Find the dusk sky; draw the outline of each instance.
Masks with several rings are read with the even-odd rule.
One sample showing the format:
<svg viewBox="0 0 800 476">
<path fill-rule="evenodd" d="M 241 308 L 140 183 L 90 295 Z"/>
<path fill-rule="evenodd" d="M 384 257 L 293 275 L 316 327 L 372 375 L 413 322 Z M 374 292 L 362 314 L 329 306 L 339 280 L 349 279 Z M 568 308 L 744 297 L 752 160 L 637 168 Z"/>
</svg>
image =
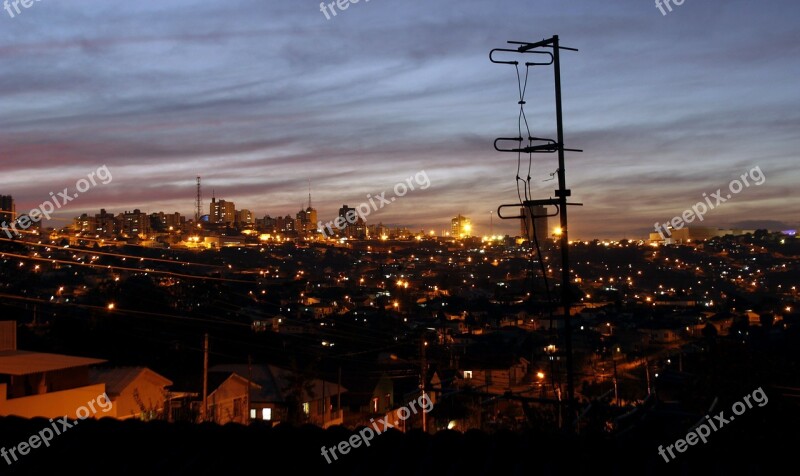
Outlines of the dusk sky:
<svg viewBox="0 0 800 476">
<path fill-rule="evenodd" d="M 307 205 L 308 179 L 321 221 L 332 220 L 343 203 L 354 206 L 406 179 L 425 170 L 431 187 L 414 191 L 369 216 L 368 223 L 401 224 L 416 230 L 444 230 L 457 213 L 470 217 L 479 235 L 489 233 L 490 210 L 516 201 L 516 156 L 493 151 L 495 137 L 517 135 L 517 81 L 513 66 L 490 64 L 487 53 L 511 40 L 535 41 L 558 34 L 563 45 L 581 50 L 562 53 L 562 80 L 566 145 L 586 151 L 566 155 L 566 174 L 573 200 L 585 205 L 570 212 L 571 238 L 645 238 L 656 221 L 665 222 L 717 190 L 757 166 L 766 178 L 762 185 L 752 184 L 706 215 L 704 226 L 786 229 L 798 227 L 800 128 L 800 4 L 795 1 L 687 0 L 663 16 L 652 0 L 546 1 L 362 0 L 327 20 L 316 0 L 139 1 L 41 0 L 12 17 L 0 10 L 0 194 L 13 195 L 21 214 L 105 164 L 114 180 L 94 187 L 71 202 L 49 226 L 63 226 L 82 212 L 133 210 L 175 212 L 194 217 L 195 176 L 202 176 L 205 214 L 212 194 L 253 211 L 257 217 L 292 214 Z M 554 137 L 552 68 L 532 69 L 526 107 L 534 135 Z M 534 199 L 551 197 L 557 183 L 547 180 L 556 169 L 556 155 L 536 155 L 533 170 Z M 518 233 L 519 224 L 494 217 L 495 232 Z"/>
</svg>

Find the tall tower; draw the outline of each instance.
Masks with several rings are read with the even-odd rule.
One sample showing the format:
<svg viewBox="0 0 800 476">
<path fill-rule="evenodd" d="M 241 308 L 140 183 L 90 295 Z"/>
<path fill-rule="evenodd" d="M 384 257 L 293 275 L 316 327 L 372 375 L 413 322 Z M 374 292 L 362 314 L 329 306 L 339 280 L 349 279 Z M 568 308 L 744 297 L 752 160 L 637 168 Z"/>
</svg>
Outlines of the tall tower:
<svg viewBox="0 0 800 476">
<path fill-rule="evenodd" d="M 199 223 L 200 217 L 202 213 L 201 192 L 201 180 L 200 176 L 197 176 L 196 181 L 196 199 L 195 210 L 195 224 Z"/>
<path fill-rule="evenodd" d="M 303 218 L 302 222 L 303 224 L 302 231 L 307 234 L 314 234 L 317 230 L 317 211 L 312 207 L 311 196 L 311 191 L 310 178 L 308 181 L 309 190 L 308 203 L 308 207 L 303 213 Z"/>
</svg>

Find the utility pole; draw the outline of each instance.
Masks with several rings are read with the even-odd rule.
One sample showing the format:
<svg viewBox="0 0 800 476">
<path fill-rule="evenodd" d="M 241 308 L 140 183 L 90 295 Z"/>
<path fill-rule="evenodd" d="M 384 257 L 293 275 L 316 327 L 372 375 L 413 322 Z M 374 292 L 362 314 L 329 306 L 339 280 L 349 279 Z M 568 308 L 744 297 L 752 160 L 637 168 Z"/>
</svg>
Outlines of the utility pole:
<svg viewBox="0 0 800 476">
<path fill-rule="evenodd" d="M 252 358 L 250 354 L 248 354 L 248 375 L 246 395 L 244 412 L 245 414 L 245 422 L 250 423 L 250 400 L 252 373 Z"/>
<path fill-rule="evenodd" d="M 425 340 L 425 333 L 423 332 L 421 336 L 421 383 L 420 387 L 422 392 L 422 400 L 424 401 L 426 398 L 426 369 L 427 365 L 426 358 L 426 349 L 427 343 Z M 423 432 L 427 433 L 427 418 L 426 413 L 423 409 L 422 416 L 422 420 Z"/>
<path fill-rule="evenodd" d="M 559 200 L 561 234 L 562 270 L 562 304 L 564 312 L 564 328 L 567 374 L 567 382 L 568 404 L 570 423 L 572 423 L 577 411 L 574 393 L 574 376 L 571 319 L 571 311 L 569 249 L 567 211 L 567 197 L 571 196 L 571 191 L 567 189 L 565 175 L 564 139 L 562 117 L 562 103 L 561 90 L 559 37 L 556 35 L 552 37 L 553 63 L 554 70 L 558 153 L 558 177 L 559 189 L 554 192 Z"/>
<path fill-rule="evenodd" d="M 343 416 L 343 414 L 341 406 L 341 383 L 342 377 L 341 364 L 338 368 L 338 372 L 337 393 L 337 413 Z"/>
<path fill-rule="evenodd" d="M 204 335 L 204 353 L 203 376 L 202 411 L 202 420 L 203 422 L 207 421 L 208 415 L 208 404 L 207 400 L 208 384 L 208 374 L 209 352 L 209 336 L 207 332 Z"/>
</svg>

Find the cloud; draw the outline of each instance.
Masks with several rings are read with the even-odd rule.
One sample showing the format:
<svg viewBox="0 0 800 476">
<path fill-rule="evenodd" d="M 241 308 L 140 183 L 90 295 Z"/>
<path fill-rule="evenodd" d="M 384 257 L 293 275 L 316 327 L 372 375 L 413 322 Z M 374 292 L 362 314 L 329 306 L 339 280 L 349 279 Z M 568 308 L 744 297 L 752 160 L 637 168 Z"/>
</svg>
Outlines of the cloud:
<svg viewBox="0 0 800 476">
<path fill-rule="evenodd" d="M 471 214 L 478 228 L 487 228 L 489 211 L 515 200 L 516 156 L 492 151 L 493 138 L 517 134 L 517 78 L 513 67 L 490 64 L 487 52 L 509 40 L 536 40 L 557 31 L 565 44 L 581 50 L 562 54 L 566 144 L 586 151 L 567 155 L 567 179 L 575 200 L 585 203 L 571 214 L 572 232 L 584 238 L 629 235 L 680 212 L 703 192 L 714 191 L 756 163 L 769 178 L 763 188 L 743 193 L 712 218 L 724 221 L 762 218 L 792 224 L 797 214 L 794 186 L 800 177 L 796 168 L 800 101 L 793 83 L 800 69 L 795 21 L 798 5 L 787 0 L 760 4 L 742 1 L 687 4 L 663 18 L 651 3 L 545 2 L 535 8 L 521 0 L 491 2 L 376 1 L 357 4 L 328 21 L 314 3 L 235 0 L 223 2 L 171 0 L 160 2 L 111 4 L 97 0 L 70 2 L 40 2 L 16 18 L 2 18 L 0 57 L 5 63 L 0 88 L 0 192 L 13 194 L 22 208 L 32 206 L 103 163 L 115 171 L 113 184 L 85 196 L 64 214 L 104 208 L 193 212 L 194 176 L 202 176 L 207 199 L 211 188 L 260 216 L 293 213 L 305 197 L 307 180 L 311 179 L 320 215 L 333 215 L 341 203 L 357 201 L 422 169 L 431 173 L 432 188 L 407 197 L 369 218 L 441 229 L 458 213 Z M 551 70 L 532 69 L 526 95 L 528 116 L 536 135 L 555 136 Z M 547 180 L 557 167 L 554 156 L 538 155 L 532 165 L 533 198 L 552 196 L 555 183 Z M 518 223 L 495 220 L 494 226 L 515 234 Z"/>
</svg>

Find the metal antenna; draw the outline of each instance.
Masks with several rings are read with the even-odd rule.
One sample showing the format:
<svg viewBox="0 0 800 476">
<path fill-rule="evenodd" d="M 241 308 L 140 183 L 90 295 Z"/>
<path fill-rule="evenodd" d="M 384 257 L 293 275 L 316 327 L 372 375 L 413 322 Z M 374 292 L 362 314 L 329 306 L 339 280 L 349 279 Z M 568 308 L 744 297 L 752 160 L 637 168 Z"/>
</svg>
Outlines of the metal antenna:
<svg viewBox="0 0 800 476">
<path fill-rule="evenodd" d="M 196 189 L 195 218 L 195 224 L 199 223 L 200 218 L 202 214 L 201 190 L 201 177 L 197 175 L 196 180 Z"/>
<path fill-rule="evenodd" d="M 520 128 L 518 137 L 497 138 L 494 143 L 496 151 L 516 153 L 520 159 L 521 154 L 529 154 L 529 170 L 527 181 L 519 176 L 520 162 L 518 158 L 517 187 L 519 193 L 519 181 L 524 182 L 525 200 L 520 194 L 520 203 L 499 205 L 497 212 L 500 219 L 524 219 L 527 232 L 528 220 L 534 225 L 533 238 L 536 243 L 537 253 L 539 248 L 535 227 L 535 219 L 542 215 L 534 215 L 534 207 L 550 205 L 556 208 L 555 214 L 559 214 L 561 231 L 560 242 L 562 267 L 561 304 L 563 311 L 565 352 L 567 372 L 567 390 L 568 426 L 571 430 L 576 422 L 577 409 L 574 392 L 574 378 L 572 338 L 569 250 L 567 211 L 568 205 L 583 205 L 576 203 L 568 203 L 567 199 L 571 194 L 571 190 L 567 188 L 565 176 L 565 151 L 583 152 L 579 149 L 569 149 L 564 146 L 560 65 L 560 50 L 578 51 L 576 49 L 559 46 L 558 35 L 536 42 L 526 42 L 508 41 L 513 45 L 520 45 L 514 49 L 492 49 L 489 55 L 490 61 L 496 64 L 513 64 L 517 70 L 519 84 Z M 533 66 L 552 66 L 554 71 L 556 126 L 556 139 L 532 137 L 524 111 L 524 96 L 527 85 L 528 69 Z M 530 165 L 534 154 L 545 154 L 557 152 L 558 166 L 555 174 L 558 180 L 558 188 L 554 193 L 556 198 L 533 200 L 530 196 Z M 543 55 L 547 61 L 521 63 L 515 59 L 502 60 L 494 58 L 497 52 L 510 53 L 512 57 L 526 58 L 525 54 L 534 54 Z M 514 216 L 503 215 L 502 210 L 509 207 L 523 208 L 524 212 Z M 522 84 L 519 68 L 520 63 L 525 66 L 525 85 Z M 497 144 L 510 141 L 517 142 L 516 147 L 502 147 Z M 522 137 L 522 120 L 528 136 Z M 542 276 L 547 279 L 545 271 Z M 523 141 L 528 142 L 523 147 Z"/>
</svg>

